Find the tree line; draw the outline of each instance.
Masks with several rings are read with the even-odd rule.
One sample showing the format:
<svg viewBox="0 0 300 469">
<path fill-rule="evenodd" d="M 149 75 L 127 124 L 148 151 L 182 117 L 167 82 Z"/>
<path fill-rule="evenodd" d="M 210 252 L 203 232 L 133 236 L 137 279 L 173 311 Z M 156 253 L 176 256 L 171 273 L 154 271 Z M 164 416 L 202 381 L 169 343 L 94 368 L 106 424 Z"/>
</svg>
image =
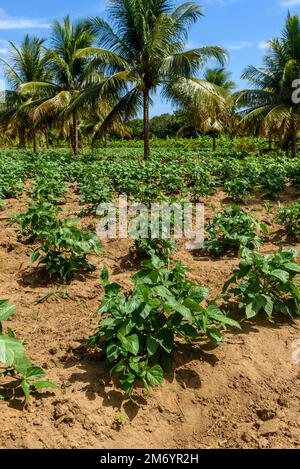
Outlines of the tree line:
<svg viewBox="0 0 300 469">
<path fill-rule="evenodd" d="M 171 0 L 110 0 L 107 7 L 110 21 L 97 17 L 72 22 L 68 16 L 52 24 L 49 41 L 35 36 L 26 35 L 19 46 L 9 40 L 10 56 L 8 61 L 1 59 L 9 86 L 0 109 L 0 126 L 3 134 L 9 141 L 18 138 L 19 147 L 24 147 L 28 141 L 33 142 L 34 152 L 38 153 L 38 140 L 42 134 L 48 148 L 50 135 L 55 134 L 58 140 L 68 140 L 73 154 L 78 154 L 80 141 L 99 142 L 103 145 L 111 135 L 129 139 L 137 130 L 144 141 L 144 159 L 150 158 L 150 138 L 155 120 L 150 120 L 149 112 L 153 96 L 158 91 L 179 110 L 170 119 L 164 116 L 164 121 L 177 136 L 193 135 L 198 132 L 211 135 L 215 149 L 217 136 L 221 133 L 266 136 L 276 141 L 283 148 L 296 157 L 300 123 L 299 104 L 292 99 L 294 81 L 300 78 L 300 16 L 289 14 L 281 36 L 270 41 L 261 67 L 248 66 L 241 76 L 249 84 L 246 90 L 237 91 L 225 67 L 229 55 L 223 47 L 205 46 L 186 51 L 189 28 L 203 16 L 201 6 L 192 2 L 184 3 L 175 8 Z M 215 68 L 205 68 L 212 59 L 217 63 Z M 143 115 L 142 121 L 135 120 L 137 115 Z"/>
</svg>

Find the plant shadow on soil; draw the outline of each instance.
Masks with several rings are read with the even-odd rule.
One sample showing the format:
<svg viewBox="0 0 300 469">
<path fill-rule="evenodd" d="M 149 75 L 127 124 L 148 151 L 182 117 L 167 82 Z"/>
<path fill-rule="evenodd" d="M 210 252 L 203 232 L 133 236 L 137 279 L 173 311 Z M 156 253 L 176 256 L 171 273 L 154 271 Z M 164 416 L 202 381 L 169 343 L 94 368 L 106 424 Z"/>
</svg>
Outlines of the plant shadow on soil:
<svg viewBox="0 0 300 469">
<path fill-rule="evenodd" d="M 295 247 L 297 246 L 299 242 L 299 238 L 292 239 L 287 237 L 284 229 L 280 229 L 276 231 L 270 236 L 265 239 L 270 243 L 275 244 L 279 244 L 283 246 Z"/>
<path fill-rule="evenodd" d="M 123 391 L 118 387 L 116 379 L 110 377 L 105 361 L 105 354 L 97 352 L 86 352 L 83 345 L 77 349 L 73 350 L 71 355 L 64 360 L 63 365 L 66 369 L 75 367 L 84 372 L 74 372 L 69 379 L 69 385 L 75 385 L 81 382 L 80 389 L 84 392 L 89 400 L 95 400 L 98 396 L 103 399 L 102 405 L 106 407 L 111 407 L 118 410 L 123 409 L 131 422 L 136 417 L 141 407 L 146 406 L 148 402 L 148 397 L 140 385 L 132 397 L 126 397 Z M 217 346 L 211 343 L 207 342 L 191 344 L 176 342 L 172 357 L 172 370 L 165 373 L 165 380 L 172 384 L 175 380 L 183 389 L 201 389 L 202 385 L 201 380 L 201 376 L 188 365 L 195 361 L 206 362 L 212 367 L 216 367 L 219 361 L 218 357 L 213 353 Z M 276 323 L 264 316 L 259 316 L 253 320 L 242 320 L 236 304 L 232 304 L 230 309 L 231 311 L 231 317 L 241 322 L 242 330 L 230 329 L 230 335 L 227 336 L 227 342 L 231 344 L 230 339 L 247 334 L 259 333 L 260 328 L 280 329 L 288 324 L 293 326 L 294 322 L 293 319 L 285 316 L 277 316 Z"/>
<path fill-rule="evenodd" d="M 279 330 L 284 327 L 288 326 L 293 327 L 295 324 L 295 320 L 287 315 L 277 314 L 273 316 L 273 319 L 268 317 L 264 314 L 260 314 L 252 319 L 248 319 L 244 316 L 243 316 L 241 311 L 239 311 L 238 305 L 235 301 L 226 305 L 226 307 L 220 308 L 226 311 L 227 315 L 240 323 L 241 329 L 234 328 L 230 329 L 231 336 L 240 336 L 252 334 L 259 333 L 262 328 L 268 329 Z"/>
<path fill-rule="evenodd" d="M 98 396 L 103 399 L 102 405 L 106 407 L 111 407 L 115 409 L 123 409 L 131 422 L 136 417 L 141 407 L 148 404 L 148 395 L 146 395 L 146 391 L 142 389 L 142 385 L 138 386 L 134 394 L 130 397 L 126 397 L 124 393 L 117 385 L 117 380 L 113 377 L 111 378 L 105 363 L 105 357 L 103 353 L 85 353 L 83 347 L 79 347 L 79 349 L 73 350 L 73 354 L 66 359 L 63 364 L 66 369 L 75 367 L 84 373 L 76 372 L 69 377 L 69 384 L 74 385 L 81 383 L 80 389 L 84 392 L 89 400 L 95 400 Z M 202 385 L 200 377 L 198 373 L 188 367 L 189 363 L 196 360 L 209 363 L 212 366 L 216 366 L 218 362 L 218 358 L 212 353 L 216 346 L 206 343 L 203 346 L 180 343 L 177 342 L 174 348 L 173 355 L 173 365 L 170 371 L 165 373 L 165 380 L 171 383 L 175 380 L 185 389 L 200 389 Z"/>
<path fill-rule="evenodd" d="M 25 286 L 33 289 L 37 289 L 41 287 L 54 287 L 58 285 L 67 285 L 71 282 L 65 282 L 57 276 L 52 276 L 42 268 L 38 268 L 28 271 L 28 269 L 22 271 L 20 277 L 17 281 L 20 286 L 23 287 Z M 70 280 L 76 280 L 81 282 L 86 283 L 90 280 L 96 278 L 97 274 L 93 271 L 78 271 L 74 277 Z"/>
<path fill-rule="evenodd" d="M 11 408 L 21 412 L 25 409 L 28 404 L 25 399 L 24 395 L 20 386 L 19 387 L 20 382 L 14 381 L 1 385 L 0 391 L 5 393 L 5 400 L 7 403 L 9 408 Z M 41 401 L 46 398 L 53 397 L 55 396 L 55 393 L 50 391 L 31 391 L 32 398 L 34 397 L 35 401 Z"/>
</svg>

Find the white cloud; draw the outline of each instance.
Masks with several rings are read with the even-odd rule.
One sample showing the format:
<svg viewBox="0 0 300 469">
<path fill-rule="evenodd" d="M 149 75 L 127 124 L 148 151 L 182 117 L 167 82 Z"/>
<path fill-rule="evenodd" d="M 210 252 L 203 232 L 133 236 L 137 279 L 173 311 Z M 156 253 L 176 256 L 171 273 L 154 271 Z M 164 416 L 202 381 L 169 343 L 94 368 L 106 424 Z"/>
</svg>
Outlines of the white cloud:
<svg viewBox="0 0 300 469">
<path fill-rule="evenodd" d="M 262 50 L 267 49 L 269 48 L 269 44 L 268 41 L 260 41 L 258 44 L 258 48 Z"/>
<path fill-rule="evenodd" d="M 282 5 L 280 6 L 287 7 L 292 7 L 290 6 L 300 5 L 300 0 L 281 0 L 280 4 Z"/>
<path fill-rule="evenodd" d="M 238 42 L 228 43 L 227 45 L 223 46 L 230 51 L 235 51 L 240 50 L 254 46 L 252 42 L 244 41 L 236 41 Z"/>
<path fill-rule="evenodd" d="M 6 13 L 4 9 L 0 8 L 0 30 L 30 29 L 44 29 L 49 27 L 50 25 L 46 20 L 42 19 L 34 19 L 17 17 L 11 16 Z"/>
<path fill-rule="evenodd" d="M 8 55 L 9 51 L 7 45 L 7 41 L 2 39 L 0 39 L 0 58 L 6 59 Z"/>
</svg>

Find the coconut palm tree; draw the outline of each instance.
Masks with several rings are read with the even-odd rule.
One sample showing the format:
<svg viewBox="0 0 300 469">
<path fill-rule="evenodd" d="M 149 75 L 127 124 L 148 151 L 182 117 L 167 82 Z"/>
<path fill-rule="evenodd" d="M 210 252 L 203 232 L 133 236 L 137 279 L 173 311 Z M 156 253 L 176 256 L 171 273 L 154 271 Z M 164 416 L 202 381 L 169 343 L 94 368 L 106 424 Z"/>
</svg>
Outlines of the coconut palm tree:
<svg viewBox="0 0 300 469">
<path fill-rule="evenodd" d="M 211 135 L 213 144 L 213 151 L 216 151 L 216 141 L 218 133 L 226 130 L 229 122 L 229 115 L 228 110 L 231 103 L 231 90 L 236 86 L 234 82 L 230 80 L 230 73 L 223 68 L 217 68 L 213 69 L 209 68 L 204 71 L 203 79 L 192 78 L 171 82 L 169 88 L 168 93 L 173 99 L 174 103 L 182 109 L 184 118 L 186 124 L 178 131 L 178 136 L 184 135 L 186 131 L 193 129 L 202 133 Z"/>
<path fill-rule="evenodd" d="M 214 84 L 230 92 L 231 92 L 236 88 L 236 84 L 235 82 L 231 80 L 231 72 L 230 72 L 223 67 L 219 68 L 207 68 L 205 71 L 204 75 L 204 79 L 210 83 Z"/>
<path fill-rule="evenodd" d="M 236 97 L 237 104 L 242 110 L 243 118 L 240 124 L 246 129 L 259 134 L 277 138 L 283 146 L 291 147 L 291 153 L 294 158 L 297 153 L 297 137 L 300 130 L 300 104 L 293 99 L 294 83 L 300 76 L 300 16 L 288 14 L 283 32 L 280 38 L 276 38 L 268 42 L 269 50 L 264 59 L 263 67 L 248 66 L 241 77 L 250 83 L 251 88 L 238 93 Z"/>
<path fill-rule="evenodd" d="M 10 133 L 19 135 L 20 146 L 24 148 L 26 140 L 26 131 L 32 136 L 35 154 L 37 151 L 37 136 L 35 127 L 32 120 L 32 113 L 26 105 L 29 100 L 20 94 L 20 87 L 32 81 L 43 81 L 49 79 L 50 74 L 47 68 L 47 58 L 44 46 L 44 40 L 34 36 L 26 35 L 19 47 L 9 40 L 10 50 L 10 58 L 9 63 L 3 59 L 0 59 L 4 66 L 6 76 L 11 90 L 6 91 L 5 104 L 2 109 L 0 120 L 3 127 Z"/>
<path fill-rule="evenodd" d="M 79 21 L 73 24 L 68 16 L 63 18 L 63 22 L 55 21 L 52 26 L 51 39 L 51 48 L 47 52 L 47 69 L 51 70 L 52 80 L 33 80 L 29 83 L 20 87 L 22 93 L 26 96 L 35 96 L 37 101 L 33 101 L 32 106 L 36 105 L 33 115 L 35 122 L 41 125 L 47 120 L 56 121 L 59 117 L 66 118 L 64 113 L 72 101 L 87 85 L 92 76 L 89 70 L 87 57 L 81 52 L 85 49 L 93 46 L 94 35 L 92 31 L 87 25 L 85 21 Z M 71 116 L 68 116 L 69 130 L 69 135 L 72 151 L 75 156 L 78 152 L 78 112 L 73 112 Z"/>
<path fill-rule="evenodd" d="M 162 86 L 164 95 L 168 96 L 169 83 L 192 76 L 208 59 L 215 58 L 222 64 L 225 59 L 225 52 L 221 47 L 207 46 L 187 51 L 185 47 L 188 30 L 202 15 L 200 7 L 195 3 L 185 3 L 174 9 L 172 0 L 110 0 L 108 4 L 108 11 L 111 22 L 109 23 L 98 17 L 91 20 L 91 30 L 96 34 L 99 44 L 117 55 L 121 66 L 113 68 L 113 74 L 96 87 L 91 88 L 83 93 L 74 104 L 74 108 L 82 106 L 85 102 L 96 103 L 105 96 L 111 98 L 117 94 L 118 98 L 116 103 L 112 105 L 112 109 L 103 121 L 94 138 L 103 137 L 110 132 L 115 123 L 125 121 L 133 117 L 139 110 L 143 110 L 144 134 L 144 158 L 148 159 L 150 155 L 149 128 L 149 112 L 151 101 L 151 96 Z M 93 52 L 97 57 L 97 48 Z M 100 49 L 100 57 L 104 52 Z M 182 81 L 181 86 L 186 82 Z"/>
</svg>

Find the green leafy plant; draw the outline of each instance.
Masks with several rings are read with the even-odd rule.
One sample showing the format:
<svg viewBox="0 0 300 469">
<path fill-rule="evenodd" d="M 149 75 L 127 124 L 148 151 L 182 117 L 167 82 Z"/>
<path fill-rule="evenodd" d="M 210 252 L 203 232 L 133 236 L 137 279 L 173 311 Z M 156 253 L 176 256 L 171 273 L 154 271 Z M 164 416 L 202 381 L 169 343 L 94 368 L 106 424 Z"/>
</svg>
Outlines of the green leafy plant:
<svg viewBox="0 0 300 469">
<path fill-rule="evenodd" d="M 214 343 L 218 344 L 224 340 L 221 329 L 227 326 L 239 327 L 238 323 L 227 317 L 221 312 L 216 302 L 208 302 L 201 304 L 209 297 L 209 289 L 187 278 L 186 273 L 187 268 L 176 262 L 173 269 L 166 268 L 165 263 L 154 255 L 151 260 L 144 262 L 142 270 L 132 277 L 134 285 L 133 290 L 121 295 L 122 286 L 109 282 L 108 268 L 103 269 L 102 280 L 105 291 L 105 295 L 98 312 L 102 317 L 97 331 L 87 342 L 87 347 L 100 347 L 105 350 L 108 363 L 112 374 L 116 374 L 120 385 L 124 388 L 127 395 L 132 394 L 135 385 L 142 382 L 147 390 L 151 391 L 151 386 L 162 384 L 165 370 L 171 369 L 171 355 L 176 337 L 179 337 L 189 342 L 198 340 L 208 336 Z"/>
<path fill-rule="evenodd" d="M 5 331 L 3 324 L 3 321 L 7 321 L 13 314 L 15 310 L 15 305 L 10 305 L 8 300 L 0 300 L 0 376 L 14 378 L 16 381 L 18 387 L 20 386 L 27 401 L 30 397 L 32 390 L 37 391 L 46 388 L 56 389 L 58 386 L 50 381 L 43 380 L 47 375 L 42 368 L 32 365 L 25 352 L 24 346 L 24 342 L 17 339 L 13 331 L 9 328 Z M 0 392 L 0 397 L 5 398 L 4 394 Z"/>
<path fill-rule="evenodd" d="M 261 187 L 264 195 L 269 196 L 273 196 L 283 191 L 285 187 L 287 181 L 286 176 L 287 178 L 287 169 L 285 163 L 280 161 L 267 161 L 263 166 L 263 176 L 261 180 Z"/>
<path fill-rule="evenodd" d="M 143 216 L 139 217 L 139 228 L 141 236 L 135 239 L 135 245 L 138 255 L 145 255 L 151 258 L 154 254 L 168 263 L 170 260 L 171 253 L 178 250 L 178 246 L 176 240 L 171 238 L 172 233 L 169 232 L 175 227 L 174 212 L 169 218 L 169 224 L 163 221 L 161 212 L 157 221 L 157 228 L 159 232 L 154 235 L 151 231 L 152 225 L 150 215 L 148 219 Z M 147 236 L 142 235 L 144 232 Z"/>
<path fill-rule="evenodd" d="M 236 202 L 242 201 L 244 199 L 248 199 L 251 197 L 251 193 L 253 189 L 252 181 L 245 177 L 236 177 L 232 179 L 227 179 L 224 184 L 224 191 Z"/>
<path fill-rule="evenodd" d="M 47 176 L 38 177 L 33 184 L 31 188 L 31 195 L 33 200 L 40 201 L 49 202 L 53 204 L 57 204 L 65 194 L 67 190 L 66 184 L 60 176 L 56 175 L 56 177 L 47 175 Z"/>
<path fill-rule="evenodd" d="M 95 171 L 86 173 L 83 177 L 83 179 L 80 185 L 81 203 L 84 204 L 93 204 L 93 205 L 90 211 L 94 212 L 97 206 L 101 203 L 108 203 L 112 201 L 111 189 L 110 188 L 109 181 L 103 179 L 103 175 L 99 174 L 95 168 Z"/>
<path fill-rule="evenodd" d="M 50 203 L 42 201 L 32 201 L 29 203 L 28 210 L 24 213 L 18 214 L 12 217 L 10 221 L 10 224 L 18 223 L 20 225 L 20 229 L 18 232 L 18 239 L 24 239 L 32 238 L 33 241 L 39 240 L 39 238 L 43 237 L 44 232 L 51 229 L 56 225 L 57 221 L 57 217 L 59 210 Z"/>
<path fill-rule="evenodd" d="M 117 426 L 121 427 L 125 425 L 127 421 L 127 417 L 125 413 L 120 411 L 119 411 L 115 413 L 114 421 L 117 425 Z"/>
<path fill-rule="evenodd" d="M 88 254 L 93 253 L 100 256 L 101 250 L 101 244 L 97 237 L 96 233 L 81 230 L 76 223 L 80 220 L 73 219 L 71 220 L 57 220 L 56 225 L 44 231 L 41 240 L 41 245 L 34 250 L 31 256 L 31 263 L 33 264 L 38 261 L 38 266 L 42 265 L 50 275 L 58 275 L 65 282 L 69 281 L 77 270 L 95 270 L 95 266 L 89 262 L 87 258 Z"/>
<path fill-rule="evenodd" d="M 224 285 L 224 291 L 229 291 L 230 295 L 239 300 L 239 307 L 245 311 L 247 318 L 251 318 L 263 312 L 265 312 L 269 318 L 275 313 L 281 313 L 291 315 L 300 315 L 300 293 L 298 285 L 297 277 L 300 273 L 300 267 L 295 258 L 297 253 L 294 251 L 283 251 L 281 247 L 278 252 L 266 255 L 246 249 L 243 250 L 242 257 L 238 269 L 234 271 L 234 276 Z M 232 284 L 236 284 L 234 288 L 230 288 Z"/>
<path fill-rule="evenodd" d="M 204 249 L 211 253 L 212 255 L 219 256 L 227 252 L 238 252 L 241 247 L 247 247 L 252 249 L 256 247 L 260 244 L 261 240 L 257 233 L 261 230 L 266 230 L 265 225 L 261 224 L 254 219 L 246 212 L 236 205 L 232 205 L 221 212 L 216 214 L 210 225 L 208 225 L 207 230 L 208 235 L 204 243 Z"/>
<path fill-rule="evenodd" d="M 281 209 L 279 213 L 278 220 L 279 223 L 284 226 L 286 232 L 289 238 L 297 238 L 300 234 L 300 202 L 296 202 L 286 208 Z"/>
</svg>

